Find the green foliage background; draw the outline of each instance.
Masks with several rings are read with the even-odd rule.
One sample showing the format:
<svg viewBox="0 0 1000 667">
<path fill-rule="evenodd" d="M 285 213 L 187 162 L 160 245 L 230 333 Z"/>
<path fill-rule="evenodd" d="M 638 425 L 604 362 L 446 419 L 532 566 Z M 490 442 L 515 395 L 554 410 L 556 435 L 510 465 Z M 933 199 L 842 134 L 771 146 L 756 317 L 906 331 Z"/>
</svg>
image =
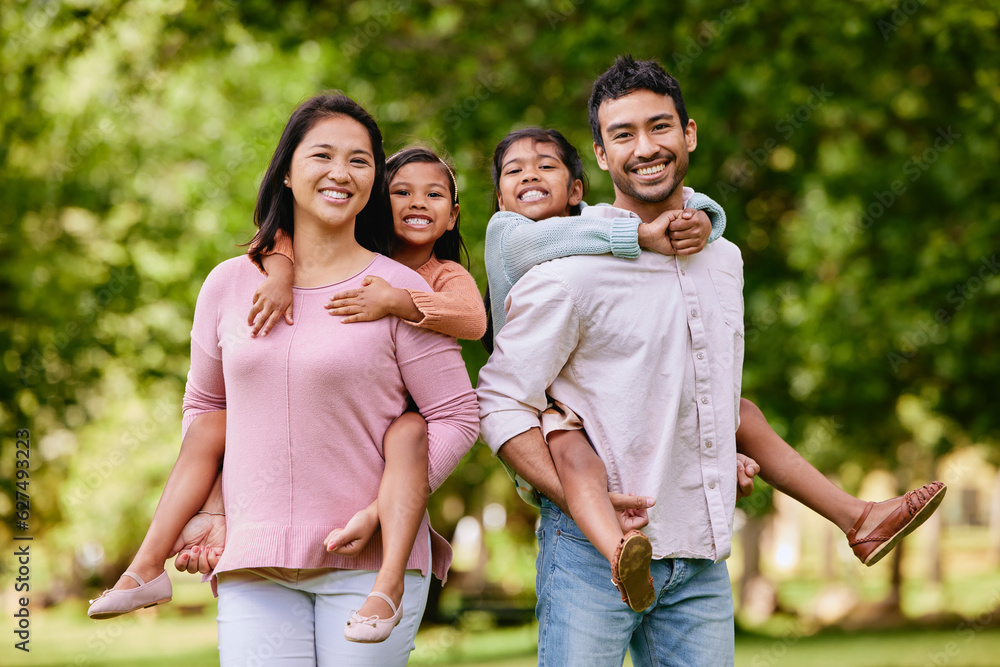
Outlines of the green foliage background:
<svg viewBox="0 0 1000 667">
<path fill-rule="evenodd" d="M 181 0 L 34 2 L 0 2 L 0 245 L 2 480 L 6 499 L 13 495 L 14 429 L 32 430 L 31 533 L 45 540 L 43 560 L 54 594 L 77 590 L 88 577 L 112 579 L 137 546 L 178 448 L 180 399 L 188 363 L 188 334 L 197 290 L 208 271 L 250 239 L 256 188 L 285 121 L 298 102 L 326 88 L 341 88 L 378 117 L 390 152 L 419 139 L 449 152 L 456 163 L 473 272 L 484 286 L 483 239 L 493 200 L 487 166 L 494 144 L 514 127 L 532 123 L 561 129 L 587 156 L 592 202 L 612 199 L 611 185 L 592 159 L 585 107 L 591 82 L 621 52 L 659 59 L 680 81 L 700 132 L 687 183 L 722 203 L 730 217 L 726 235 L 745 253 L 747 345 L 744 387 L 782 433 L 823 470 L 838 473 L 848 488 L 876 466 L 899 470 L 900 484 L 932 475 L 935 459 L 956 446 L 996 442 L 1000 413 L 990 407 L 998 379 L 1000 203 L 995 194 L 1000 66 L 997 8 L 973 0 L 882 2 L 703 0 L 671 3 L 609 0 L 426 2 L 398 0 L 347 3 Z M 507 505 L 517 540 L 530 544 L 532 520 L 484 449 L 478 448 L 434 499 L 436 521 L 446 532 L 458 517 L 494 500 Z M 486 356 L 474 343 L 463 347 L 473 379 Z M 13 506 L 1 497 L 4 539 L 11 535 Z"/>
</svg>

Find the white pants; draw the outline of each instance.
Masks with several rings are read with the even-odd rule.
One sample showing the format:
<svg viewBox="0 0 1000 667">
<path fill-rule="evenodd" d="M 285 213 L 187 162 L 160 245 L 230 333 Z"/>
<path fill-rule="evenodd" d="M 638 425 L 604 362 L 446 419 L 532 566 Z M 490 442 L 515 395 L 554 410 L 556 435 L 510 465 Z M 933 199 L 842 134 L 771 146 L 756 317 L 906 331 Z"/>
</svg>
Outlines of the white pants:
<svg viewBox="0 0 1000 667">
<path fill-rule="evenodd" d="M 413 571 L 406 572 L 402 619 L 385 642 L 370 644 L 348 642 L 342 634 L 350 611 L 359 609 L 374 584 L 376 573 L 371 571 L 339 570 L 301 570 L 281 568 L 262 568 L 221 573 L 218 580 L 218 616 L 220 661 L 221 667 L 291 667 L 375 665 L 406 665 L 427 601 L 430 578 Z"/>
</svg>

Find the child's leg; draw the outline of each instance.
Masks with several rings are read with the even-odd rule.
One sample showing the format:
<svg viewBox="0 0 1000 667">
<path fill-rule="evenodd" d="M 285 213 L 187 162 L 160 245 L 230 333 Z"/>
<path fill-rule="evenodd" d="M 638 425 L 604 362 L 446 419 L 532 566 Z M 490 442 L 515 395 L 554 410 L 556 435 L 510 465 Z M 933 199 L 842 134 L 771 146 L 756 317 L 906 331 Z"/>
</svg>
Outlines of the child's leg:
<svg viewBox="0 0 1000 667">
<path fill-rule="evenodd" d="M 761 477 L 775 488 L 793 498 L 834 523 L 845 533 L 852 527 L 866 506 L 865 502 L 852 496 L 835 485 L 781 438 L 770 426 L 759 408 L 753 402 L 741 398 L 740 409 L 740 426 L 736 435 L 738 451 L 752 458 L 759 464 Z"/>
<path fill-rule="evenodd" d="M 565 495 L 567 504 L 573 519 L 583 533 L 600 553 L 611 562 L 624 534 L 608 495 L 606 467 L 591 446 L 583 430 L 557 430 L 547 434 L 549 449 Z"/>
<path fill-rule="evenodd" d="M 591 446 L 583 430 L 550 430 L 547 435 L 549 448 L 572 518 L 591 543 L 609 562 L 612 581 L 622 594 L 622 600 L 637 612 L 646 609 L 656 598 L 650 571 L 652 549 L 648 537 L 637 531 L 624 532 L 608 494 L 606 469 L 603 462 Z"/>
<path fill-rule="evenodd" d="M 752 458 L 759 464 L 761 477 L 775 488 L 798 501 L 832 522 L 845 533 L 850 532 L 864 512 L 868 503 L 845 492 L 830 481 L 775 433 L 758 407 L 748 399 L 740 399 L 740 426 L 736 436 L 738 451 Z M 929 485 L 910 493 L 918 495 L 910 498 L 909 506 L 904 507 L 904 495 L 875 503 L 855 533 L 863 538 L 879 527 L 879 534 L 891 528 L 888 532 L 912 530 L 934 510 L 939 502 L 943 486 Z M 881 525 L 889 516 L 902 508 L 906 514 L 890 521 L 885 527 Z"/>
<path fill-rule="evenodd" d="M 406 564 L 425 513 L 429 496 L 427 423 L 419 413 L 407 412 L 395 420 L 386 431 L 383 441 L 385 468 L 380 485 L 378 499 L 378 511 L 382 538 L 383 560 L 372 590 L 385 594 L 398 606 L 403 596 Z M 383 619 L 390 618 L 393 614 L 388 604 L 379 598 L 370 596 L 358 612 L 361 617 L 376 615 Z"/>
<path fill-rule="evenodd" d="M 164 571 L 164 564 L 180 532 L 188 521 L 203 505 L 208 496 L 217 477 L 225 446 L 226 410 L 201 414 L 191 425 L 182 444 L 178 458 L 170 474 L 146 535 L 128 570 L 136 574 L 145 582 L 149 582 Z M 123 575 L 115 586 L 117 590 L 133 588 L 139 585 L 131 578 Z"/>
</svg>

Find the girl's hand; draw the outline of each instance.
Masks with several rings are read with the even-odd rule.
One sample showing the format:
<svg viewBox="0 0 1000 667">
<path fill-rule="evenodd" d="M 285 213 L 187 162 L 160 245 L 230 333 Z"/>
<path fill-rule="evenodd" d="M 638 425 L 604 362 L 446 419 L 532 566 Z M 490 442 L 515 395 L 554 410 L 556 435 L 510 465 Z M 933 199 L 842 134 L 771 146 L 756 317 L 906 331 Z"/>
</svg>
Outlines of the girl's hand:
<svg viewBox="0 0 1000 667">
<path fill-rule="evenodd" d="M 289 325 L 293 324 L 292 313 L 292 286 L 294 271 L 292 262 L 286 256 L 274 254 L 264 258 L 264 265 L 269 275 L 254 293 L 253 304 L 248 316 L 248 324 L 252 327 L 250 336 L 254 337 L 260 332 L 264 337 L 283 316 Z"/>
<path fill-rule="evenodd" d="M 706 213 L 702 210 L 684 209 L 680 216 L 674 219 L 669 226 L 669 236 L 672 245 L 677 255 L 693 255 L 703 250 L 712 231 L 711 221 Z"/>
<path fill-rule="evenodd" d="M 356 556 L 367 544 L 378 529 L 379 523 L 376 501 L 353 516 L 344 528 L 335 529 L 328 534 L 323 543 L 326 551 L 346 556 Z"/>
<path fill-rule="evenodd" d="M 375 276 L 368 276 L 363 279 L 362 287 L 335 294 L 325 306 L 331 315 L 345 315 L 344 323 L 371 321 L 377 320 L 391 314 L 396 314 L 395 310 L 401 297 L 400 293 L 412 304 L 409 294 L 404 290 L 395 288 L 382 278 Z"/>
</svg>

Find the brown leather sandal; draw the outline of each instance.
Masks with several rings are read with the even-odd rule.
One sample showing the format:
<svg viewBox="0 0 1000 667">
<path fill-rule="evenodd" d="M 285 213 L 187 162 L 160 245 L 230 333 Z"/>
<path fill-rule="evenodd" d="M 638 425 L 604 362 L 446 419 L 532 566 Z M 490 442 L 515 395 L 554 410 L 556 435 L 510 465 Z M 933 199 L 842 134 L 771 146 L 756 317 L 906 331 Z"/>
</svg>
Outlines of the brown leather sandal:
<svg viewBox="0 0 1000 667">
<path fill-rule="evenodd" d="M 945 496 L 947 486 L 938 480 L 905 494 L 899 507 L 863 538 L 857 538 L 857 533 L 868 516 L 875 503 L 869 502 L 855 525 L 846 535 L 854 554 L 867 566 L 874 565 L 891 551 L 901 540 L 912 532 L 931 516 Z"/>
<path fill-rule="evenodd" d="M 639 530 L 632 530 L 623 537 L 616 550 L 612 564 L 612 581 L 622 595 L 622 601 L 628 604 L 631 609 L 637 612 L 643 611 L 654 602 L 655 592 L 653 580 L 650 574 L 650 565 L 652 557 L 652 548 L 648 538 Z"/>
</svg>

